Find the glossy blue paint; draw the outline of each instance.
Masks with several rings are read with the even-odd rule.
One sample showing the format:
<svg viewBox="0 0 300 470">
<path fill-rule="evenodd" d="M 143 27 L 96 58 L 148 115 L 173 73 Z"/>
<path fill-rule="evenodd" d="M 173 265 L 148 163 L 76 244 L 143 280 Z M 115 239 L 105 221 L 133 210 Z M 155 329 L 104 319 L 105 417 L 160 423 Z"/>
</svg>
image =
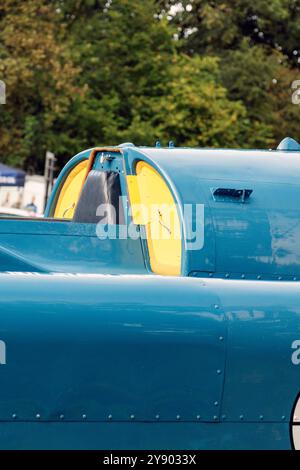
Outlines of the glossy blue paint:
<svg viewBox="0 0 300 470">
<path fill-rule="evenodd" d="M 287 137 L 281 141 L 277 148 L 278 150 L 293 151 L 300 151 L 300 144 L 295 140 L 289 137 Z"/>
<path fill-rule="evenodd" d="M 123 230 L 127 230 L 125 226 L 115 226 L 116 234 L 115 238 L 100 239 L 97 234 L 97 224 L 75 224 L 68 221 L 40 220 L 35 219 L 29 220 L 24 219 L 14 220 L 0 219 L 0 271 L 64 272 L 77 273 L 99 273 L 104 272 L 108 274 L 141 273 L 147 274 L 140 239 L 121 238 L 118 234 Z"/>
<path fill-rule="evenodd" d="M 1 448 L 119 448 L 174 449 L 237 448 L 291 448 L 289 429 L 293 405 L 300 388 L 298 367 L 291 362 L 291 344 L 298 336 L 300 329 L 300 285 L 296 283 L 281 283 L 281 291 L 274 292 L 274 283 L 246 281 L 185 279 L 154 276 L 107 276 L 18 274 L 18 290 L 15 276 L 2 274 L 0 280 L 1 340 L 6 342 L 8 364 L 0 366 L 1 385 L 0 418 Z M 23 433 L 24 429 L 32 433 L 30 442 Z M 87 435 L 79 445 L 82 433 Z"/>
<path fill-rule="evenodd" d="M 243 423 L 243 425 L 223 422 L 217 425 L 213 423 L 189 423 L 183 422 L 161 423 L 121 422 L 117 423 L 111 422 L 106 423 L 100 422 L 8 422 L 0 424 L 0 449 L 11 450 L 19 449 L 48 450 L 97 450 L 101 449 L 108 450 L 124 450 L 128 449 L 135 450 L 175 450 L 179 449 L 192 450 L 221 450 L 282 450 L 290 448 L 288 423 Z"/>
<path fill-rule="evenodd" d="M 153 165 L 164 176 L 170 187 L 179 206 L 180 215 L 184 213 L 184 204 L 204 204 L 204 223 L 205 227 L 204 246 L 198 250 L 190 251 L 184 250 L 183 275 L 187 275 L 197 271 L 209 273 L 236 273 L 238 277 L 243 274 L 247 277 L 258 275 L 268 279 L 273 275 L 294 277 L 300 275 L 300 242 L 299 225 L 297 221 L 300 217 L 300 212 L 298 202 L 300 194 L 300 154 L 296 152 L 288 153 L 277 151 L 185 149 L 165 149 L 131 148 L 124 152 L 128 172 L 134 172 L 134 164 L 139 159 L 144 159 Z M 224 200 L 215 200 L 212 193 L 212 188 L 250 189 L 254 193 L 244 202 L 238 202 L 229 198 Z M 186 237 L 186 226 L 183 232 Z"/>
<path fill-rule="evenodd" d="M 228 322 L 228 333 L 226 367 L 226 376 L 222 407 L 222 413 L 228 420 L 237 421 L 242 414 L 244 421 L 252 422 L 262 420 L 268 422 L 290 421 L 292 407 L 300 390 L 299 367 L 292 362 L 292 344 L 300 335 L 300 283 L 283 282 L 278 285 L 274 282 L 232 281 L 215 279 L 207 281 L 207 287 L 220 295 L 222 307 Z"/>
<path fill-rule="evenodd" d="M 97 225 L 54 220 L 0 220 L 0 270 L 19 272 L 14 274 L 0 274 L 0 340 L 5 342 L 7 362 L 0 365 L 0 448 L 187 449 L 291 449 L 290 425 L 296 398 L 300 391 L 299 364 L 292 362 L 293 343 L 300 340 L 300 242 L 299 222 L 300 170 L 299 152 L 287 148 L 276 151 L 140 148 L 125 144 L 119 147 L 123 151 L 109 162 L 97 155 L 93 166 L 101 171 L 111 169 L 120 173 L 122 193 L 127 198 L 126 174 L 135 174 L 135 163 L 141 159 L 150 163 L 165 179 L 177 203 L 180 216 L 183 221 L 184 204 L 204 204 L 204 245 L 196 250 L 187 250 L 187 222 L 183 222 L 183 259 L 181 277 L 170 278 L 150 275 L 148 254 L 144 240 L 124 239 L 121 235 L 125 226 L 116 227 L 116 238 L 101 240 L 97 235 Z M 73 166 L 90 155 L 90 149 L 74 157 L 59 177 L 47 209 L 47 216 L 51 215 L 62 183 Z M 217 188 L 252 191 L 248 198 L 220 197 L 213 196 Z"/>
<path fill-rule="evenodd" d="M 299 152 L 288 153 L 283 151 L 259 151 L 157 148 L 138 148 L 130 144 L 121 146 L 122 154 L 115 154 L 114 160 L 103 165 L 98 153 L 93 167 L 104 171 L 111 167 L 120 173 L 121 184 L 123 195 L 127 199 L 127 190 L 124 171 L 128 174 L 134 174 L 136 162 L 142 159 L 154 166 L 164 177 L 178 205 L 180 217 L 183 222 L 182 257 L 182 276 L 209 275 L 222 277 L 222 273 L 231 277 L 236 277 L 272 279 L 276 277 L 292 278 L 300 276 L 300 240 L 299 225 L 296 221 L 300 218 L 300 211 L 298 203 L 300 192 L 300 169 Z M 193 251 L 187 249 L 187 239 L 188 227 L 196 223 L 196 212 L 195 208 L 197 204 L 204 206 L 204 218 L 200 221 L 204 226 L 204 245 Z M 84 158 L 88 158 L 90 151 L 79 153 L 64 169 L 57 182 L 45 215 L 53 214 L 53 207 L 61 184 L 72 167 Z M 252 191 L 250 197 L 244 201 L 230 198 L 215 198 L 213 192 L 216 188 L 247 189 Z M 193 206 L 193 213 L 184 219 L 186 204 Z M 148 266 L 146 247 L 144 243 L 145 262 Z"/>
<path fill-rule="evenodd" d="M 214 422 L 219 419 L 223 382 L 223 374 L 225 363 L 225 322 L 222 310 L 214 308 L 219 300 L 215 293 L 207 290 L 201 281 L 196 279 L 162 278 L 154 276 L 123 276 L 19 275 L 17 291 L 15 276 L 1 274 L 0 280 L 1 338 L 7 344 L 7 365 L 1 367 L 0 421 L 10 420 L 15 412 L 20 420 L 36 421 L 36 414 L 40 414 L 41 420 L 56 421 L 64 414 L 64 421 L 81 421 L 84 413 L 89 421 L 107 421 L 110 414 L 114 421 L 156 422 L 159 414 L 159 422 L 196 421 L 199 414 L 205 422 Z"/>
</svg>

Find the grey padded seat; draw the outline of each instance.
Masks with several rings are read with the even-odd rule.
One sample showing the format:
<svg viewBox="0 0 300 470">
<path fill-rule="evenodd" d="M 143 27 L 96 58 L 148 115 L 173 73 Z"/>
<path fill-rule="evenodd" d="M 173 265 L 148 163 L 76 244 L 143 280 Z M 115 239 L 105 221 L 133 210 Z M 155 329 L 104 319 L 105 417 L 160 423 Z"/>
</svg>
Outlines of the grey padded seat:
<svg viewBox="0 0 300 470">
<path fill-rule="evenodd" d="M 74 213 L 73 222 L 82 223 L 101 223 L 115 224 L 117 225 L 125 223 L 124 212 L 119 198 L 122 197 L 119 173 L 113 172 L 103 172 L 95 170 L 91 170 L 86 180 L 76 208 Z M 97 215 L 97 209 L 102 203 L 106 205 L 104 214 L 100 215 Z"/>
</svg>

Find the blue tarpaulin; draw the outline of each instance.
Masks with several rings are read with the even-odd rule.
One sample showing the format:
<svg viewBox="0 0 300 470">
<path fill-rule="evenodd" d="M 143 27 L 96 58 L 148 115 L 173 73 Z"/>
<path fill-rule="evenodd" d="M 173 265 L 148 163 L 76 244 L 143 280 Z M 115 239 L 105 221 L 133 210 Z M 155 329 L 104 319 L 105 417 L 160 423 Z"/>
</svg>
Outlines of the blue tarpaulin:
<svg viewBox="0 0 300 470">
<path fill-rule="evenodd" d="M 0 186 L 24 186 L 25 180 L 25 172 L 21 170 L 17 169 L 15 169 L 6 165 L 0 163 Z"/>
</svg>

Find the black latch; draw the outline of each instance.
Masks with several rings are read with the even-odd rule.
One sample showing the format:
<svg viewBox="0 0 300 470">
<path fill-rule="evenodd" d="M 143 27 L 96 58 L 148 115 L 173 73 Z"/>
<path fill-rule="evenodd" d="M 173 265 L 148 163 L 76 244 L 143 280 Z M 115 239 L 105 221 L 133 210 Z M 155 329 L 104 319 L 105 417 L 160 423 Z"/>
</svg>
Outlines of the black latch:
<svg viewBox="0 0 300 470">
<path fill-rule="evenodd" d="M 248 189 L 244 189 L 224 188 L 218 188 L 213 190 L 213 195 L 217 197 L 226 198 L 232 198 L 236 200 L 240 200 L 243 202 L 250 197 L 253 191 L 254 190 Z"/>
</svg>

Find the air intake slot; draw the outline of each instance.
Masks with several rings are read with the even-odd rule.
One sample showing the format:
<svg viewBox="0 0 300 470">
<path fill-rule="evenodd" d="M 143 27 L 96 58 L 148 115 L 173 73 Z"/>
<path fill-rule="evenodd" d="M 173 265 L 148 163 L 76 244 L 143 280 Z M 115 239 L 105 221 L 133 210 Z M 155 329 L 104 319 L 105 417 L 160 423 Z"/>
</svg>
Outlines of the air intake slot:
<svg viewBox="0 0 300 470">
<path fill-rule="evenodd" d="M 245 189 L 225 188 L 218 188 L 212 190 L 213 195 L 215 200 L 218 201 L 224 201 L 224 202 L 229 199 L 232 199 L 236 201 L 243 202 L 248 199 L 251 195 L 253 191 L 252 189 Z"/>
</svg>

